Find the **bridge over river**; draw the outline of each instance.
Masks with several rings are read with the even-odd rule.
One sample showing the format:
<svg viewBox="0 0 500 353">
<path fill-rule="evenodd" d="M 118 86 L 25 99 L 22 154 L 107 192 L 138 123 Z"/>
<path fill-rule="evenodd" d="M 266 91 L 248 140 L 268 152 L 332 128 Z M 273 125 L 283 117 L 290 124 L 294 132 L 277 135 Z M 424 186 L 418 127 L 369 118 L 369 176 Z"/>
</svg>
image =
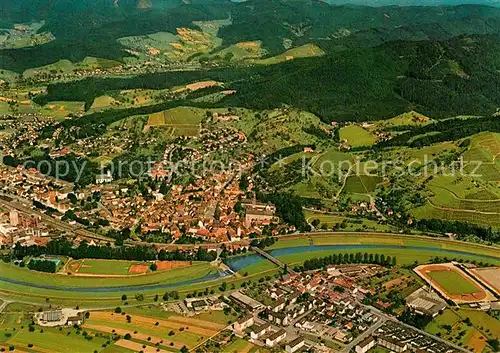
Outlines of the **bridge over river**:
<svg viewBox="0 0 500 353">
<path fill-rule="evenodd" d="M 289 268 L 287 264 L 285 264 L 267 252 L 257 247 L 251 247 L 250 249 L 254 251 L 258 254 L 267 259 L 278 266 L 288 271 L 288 273 L 295 274 L 297 273 L 293 270 L 294 269 Z"/>
</svg>

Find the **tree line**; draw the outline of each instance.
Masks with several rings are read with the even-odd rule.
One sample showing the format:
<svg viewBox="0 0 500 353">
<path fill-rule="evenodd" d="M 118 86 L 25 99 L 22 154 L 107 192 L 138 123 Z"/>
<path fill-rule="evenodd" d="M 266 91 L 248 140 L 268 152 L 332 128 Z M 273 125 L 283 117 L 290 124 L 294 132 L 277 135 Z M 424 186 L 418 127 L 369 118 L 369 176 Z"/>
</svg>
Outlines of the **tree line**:
<svg viewBox="0 0 500 353">
<path fill-rule="evenodd" d="M 184 252 L 177 250 L 174 252 L 168 252 L 162 248 L 158 253 L 154 246 L 149 246 L 143 245 L 115 247 L 110 246 L 90 245 L 84 241 L 77 247 L 73 247 L 72 243 L 65 238 L 51 240 L 46 246 L 31 245 L 33 246 L 23 246 L 18 242 L 13 250 L 13 257 L 20 260 L 27 256 L 54 255 L 67 256 L 76 259 L 92 258 L 97 259 L 130 260 L 137 261 L 169 260 L 182 261 L 213 261 L 216 257 L 216 253 L 207 251 L 206 249 L 200 248 L 195 252 Z"/>
<path fill-rule="evenodd" d="M 397 264 L 397 260 L 395 256 L 387 256 L 384 254 L 363 253 L 360 252 L 356 253 L 334 254 L 326 257 L 307 259 L 302 266 L 297 266 L 293 269 L 300 272 L 320 269 L 329 265 L 344 264 L 360 264 L 364 263 L 369 264 L 378 264 L 384 266 L 394 266 Z"/>
</svg>

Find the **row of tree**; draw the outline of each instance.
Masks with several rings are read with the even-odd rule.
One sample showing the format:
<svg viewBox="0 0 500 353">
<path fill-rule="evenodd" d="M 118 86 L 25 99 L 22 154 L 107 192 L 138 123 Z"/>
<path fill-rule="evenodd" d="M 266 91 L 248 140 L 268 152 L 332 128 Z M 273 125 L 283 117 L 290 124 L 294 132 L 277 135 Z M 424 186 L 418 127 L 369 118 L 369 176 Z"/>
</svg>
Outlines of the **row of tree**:
<svg viewBox="0 0 500 353">
<path fill-rule="evenodd" d="M 154 246 L 144 246 L 146 245 L 116 247 L 108 246 L 90 245 L 83 241 L 78 247 L 73 247 L 71 242 L 63 238 L 52 240 L 45 246 L 32 245 L 27 247 L 17 243 L 13 251 L 13 257 L 20 260 L 27 256 L 32 256 L 36 257 L 45 254 L 67 256 L 76 259 L 90 258 L 99 259 L 131 260 L 138 261 L 168 260 L 183 261 L 213 261 L 216 257 L 216 252 L 209 252 L 205 249 L 201 248 L 196 252 L 182 252 L 178 250 L 174 252 L 168 252 L 163 249 L 157 252 Z"/>
<path fill-rule="evenodd" d="M 297 271 L 306 271 L 320 269 L 329 265 L 342 264 L 354 264 L 356 263 L 377 264 L 385 266 L 396 266 L 397 261 L 395 256 L 387 256 L 384 254 L 363 253 L 359 252 L 355 253 L 335 254 L 325 257 L 306 260 L 302 266 L 297 266 L 293 269 Z"/>
</svg>

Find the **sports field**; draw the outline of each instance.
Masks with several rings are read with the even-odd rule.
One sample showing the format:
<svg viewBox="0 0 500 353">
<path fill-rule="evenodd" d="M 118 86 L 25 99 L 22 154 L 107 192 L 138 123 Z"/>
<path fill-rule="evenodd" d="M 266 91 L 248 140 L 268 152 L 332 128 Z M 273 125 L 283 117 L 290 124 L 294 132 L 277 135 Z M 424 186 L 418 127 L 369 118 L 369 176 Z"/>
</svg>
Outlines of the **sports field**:
<svg viewBox="0 0 500 353">
<path fill-rule="evenodd" d="M 122 276 L 132 274 L 143 274 L 149 271 L 149 264 L 145 263 L 139 263 L 131 261 L 111 260 L 104 260 L 84 259 L 82 260 L 72 261 L 67 265 L 67 269 L 76 275 L 97 275 Z"/>
<path fill-rule="evenodd" d="M 477 292 L 477 286 L 468 280 L 458 273 L 454 271 L 444 270 L 438 270 L 434 271 L 431 271 L 426 274 L 439 285 L 445 289 L 449 293 L 453 295 L 469 294 Z"/>
<path fill-rule="evenodd" d="M 488 292 L 476 282 L 467 274 L 451 263 L 447 263 L 445 264 L 438 264 L 424 265 L 416 267 L 414 271 L 444 297 L 449 299 L 457 303 L 471 303 L 494 299 L 494 296 Z"/>
</svg>

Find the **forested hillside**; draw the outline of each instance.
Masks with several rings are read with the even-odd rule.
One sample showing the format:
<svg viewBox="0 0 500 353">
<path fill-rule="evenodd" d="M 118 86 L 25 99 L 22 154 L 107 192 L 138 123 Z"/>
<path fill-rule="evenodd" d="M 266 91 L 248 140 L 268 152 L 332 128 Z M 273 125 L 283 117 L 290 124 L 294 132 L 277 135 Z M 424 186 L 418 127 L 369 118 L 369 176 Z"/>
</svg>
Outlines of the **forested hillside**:
<svg viewBox="0 0 500 353">
<path fill-rule="evenodd" d="M 258 41 L 269 55 L 275 55 L 293 47 L 312 42 L 318 44 L 328 52 L 376 45 L 399 40 L 446 40 L 459 35 L 484 34 L 500 34 L 500 8 L 475 5 L 465 5 L 453 7 L 368 7 L 334 6 L 318 0 L 251 0 L 239 3 L 228 0 L 199 0 L 186 2 L 179 0 L 151 0 L 144 9 L 139 0 L 88 0 L 75 2 L 67 0 L 43 1 L 24 0 L 16 1 L 8 0 L 0 3 L 0 28 L 10 29 L 14 24 L 44 21 L 44 25 L 37 32 L 52 33 L 56 40 L 36 46 L 0 50 L 0 68 L 21 73 L 27 69 L 48 65 L 63 59 L 78 62 L 89 56 L 121 61 L 126 55 L 124 48 L 117 40 L 124 37 L 144 35 L 162 32 L 175 33 L 178 28 L 200 29 L 198 21 L 206 22 L 226 20 L 226 24 L 217 29 L 216 36 L 222 40 L 220 49 L 243 42 Z"/>
<path fill-rule="evenodd" d="M 442 118 L 460 115 L 492 115 L 500 104 L 500 42 L 498 36 L 466 36 L 444 41 L 394 42 L 371 48 L 358 49 L 333 53 L 324 57 L 296 60 L 277 65 L 258 67 L 234 68 L 154 74 L 128 78 L 88 79 L 71 83 L 53 84 L 48 87 L 48 95 L 37 97 L 37 102 L 43 104 L 49 101 L 67 100 L 74 101 L 86 101 L 88 106 L 97 97 L 108 91 L 137 88 L 159 89 L 201 80 L 211 79 L 225 82 L 228 88 L 236 89 L 238 93 L 211 105 L 226 106 L 241 106 L 258 109 L 269 109 L 279 107 L 284 104 L 300 108 L 316 114 L 325 121 L 366 120 L 385 119 L 413 109 L 436 118 Z"/>
</svg>

